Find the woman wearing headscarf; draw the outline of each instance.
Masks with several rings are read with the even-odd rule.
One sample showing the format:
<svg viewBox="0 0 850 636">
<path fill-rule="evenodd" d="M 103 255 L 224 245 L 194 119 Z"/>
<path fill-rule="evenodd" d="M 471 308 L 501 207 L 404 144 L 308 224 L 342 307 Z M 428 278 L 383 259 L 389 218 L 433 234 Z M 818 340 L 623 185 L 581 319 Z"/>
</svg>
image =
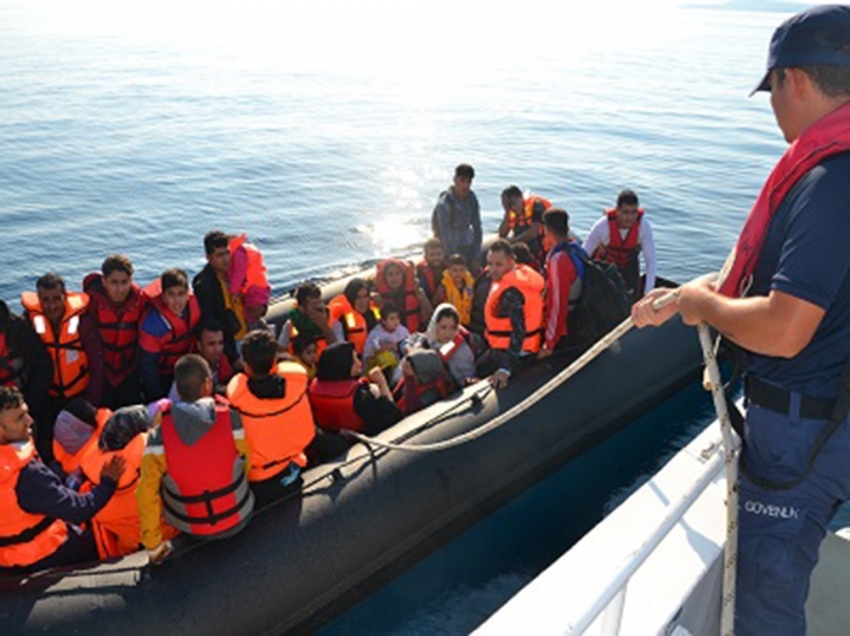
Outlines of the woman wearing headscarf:
<svg viewBox="0 0 850 636">
<path fill-rule="evenodd" d="M 362 364 L 351 342 L 339 342 L 330 346 L 321 354 L 317 367 L 317 376 L 311 383 L 308 393 L 316 424 L 322 428 L 330 430 L 349 429 L 373 435 L 393 425 L 403 417 L 395 403 L 385 377 L 379 368 L 373 369 L 367 378 L 361 377 Z"/>
<path fill-rule="evenodd" d="M 358 355 L 362 354 L 367 335 L 378 323 L 377 309 L 371 301 L 371 295 L 366 281 L 361 278 L 352 278 L 345 286 L 343 293 L 332 299 L 328 307 L 330 315 L 329 320 L 338 342 L 347 341 L 352 343 Z"/>
<path fill-rule="evenodd" d="M 457 385 L 462 387 L 475 377 L 475 358 L 473 350 L 468 341 L 471 336 L 467 330 L 460 324 L 460 317 L 456 308 L 448 303 L 443 303 L 436 308 L 426 331 L 426 337 L 429 348 L 437 352 Z"/>
</svg>

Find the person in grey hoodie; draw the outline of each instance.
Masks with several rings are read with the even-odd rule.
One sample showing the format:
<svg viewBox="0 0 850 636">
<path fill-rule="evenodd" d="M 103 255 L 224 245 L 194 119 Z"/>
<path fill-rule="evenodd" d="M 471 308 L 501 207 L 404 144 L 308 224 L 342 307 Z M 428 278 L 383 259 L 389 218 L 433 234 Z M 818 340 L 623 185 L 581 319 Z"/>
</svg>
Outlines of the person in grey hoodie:
<svg viewBox="0 0 850 636">
<path fill-rule="evenodd" d="M 467 264 L 474 273 L 480 269 L 480 255 L 482 243 L 482 229 L 479 203 L 475 194 L 471 189 L 471 184 L 475 174 L 473 167 L 468 164 L 461 164 L 456 167 L 453 183 L 447 190 L 441 193 L 432 215 L 432 230 L 435 236 L 441 240 L 445 254 L 462 254 L 466 260 Z"/>
</svg>

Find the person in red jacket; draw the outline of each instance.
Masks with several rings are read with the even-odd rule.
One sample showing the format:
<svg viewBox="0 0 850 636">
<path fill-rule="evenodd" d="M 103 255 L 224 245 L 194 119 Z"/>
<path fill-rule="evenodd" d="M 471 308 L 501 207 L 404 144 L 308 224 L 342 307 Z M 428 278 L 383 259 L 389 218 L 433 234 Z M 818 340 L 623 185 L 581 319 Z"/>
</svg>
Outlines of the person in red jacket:
<svg viewBox="0 0 850 636">
<path fill-rule="evenodd" d="M 147 300 L 142 290 L 132 279 L 134 271 L 132 263 L 126 255 L 114 254 L 107 257 L 103 262 L 100 273 L 91 273 L 83 280 L 83 289 L 89 296 L 90 302 L 87 310 L 97 324 L 103 346 L 105 380 L 101 404 L 112 409 L 139 403 L 141 399 L 140 383 L 138 373 L 138 353 L 139 327 L 147 306 Z"/>
</svg>

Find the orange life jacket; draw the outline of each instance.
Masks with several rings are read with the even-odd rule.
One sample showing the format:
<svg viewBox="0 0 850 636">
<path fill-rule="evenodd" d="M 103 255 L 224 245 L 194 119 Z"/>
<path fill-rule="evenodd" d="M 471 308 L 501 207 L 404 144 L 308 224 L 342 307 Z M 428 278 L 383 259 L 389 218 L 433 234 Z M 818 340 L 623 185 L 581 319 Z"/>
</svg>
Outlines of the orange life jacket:
<svg viewBox="0 0 850 636">
<path fill-rule="evenodd" d="M 293 462 L 302 468 L 306 466 L 307 460 L 304 450 L 315 436 L 315 427 L 307 393 L 308 380 L 306 372 L 302 366 L 294 362 L 280 362 L 276 373 L 285 379 L 285 393 L 282 398 L 260 399 L 250 391 L 247 374 L 238 373 L 228 385 L 227 396 L 231 406 L 241 418 L 247 442 L 251 452 L 248 478 L 250 482 L 263 481 L 281 473 Z"/>
<path fill-rule="evenodd" d="M 177 316 L 169 310 L 162 298 L 161 291 L 150 298 L 152 309 L 156 309 L 169 327 L 168 331 L 160 339 L 160 350 L 158 358 L 158 368 L 161 375 L 173 375 L 176 362 L 184 355 L 194 351 L 196 336 L 195 330 L 200 320 L 200 308 L 196 297 L 190 292 L 185 317 Z"/>
<path fill-rule="evenodd" d="M 368 335 L 368 327 L 367 322 L 363 315 L 356 311 L 343 293 L 331 300 L 329 307 L 331 325 L 342 320 L 344 339 L 353 344 L 356 352 L 361 355 Z M 376 320 L 378 320 L 377 308 L 370 304 L 369 311 L 373 312 Z"/>
<path fill-rule="evenodd" d="M 89 304 L 88 294 L 71 292 L 66 294 L 65 312 L 61 320 L 58 335 L 54 333 L 49 321 L 44 314 L 36 292 L 24 292 L 21 297 L 22 306 L 26 309 L 35 330 L 44 343 L 53 363 L 53 379 L 49 392 L 50 396 L 68 398 L 84 393 L 89 381 L 89 368 L 87 356 L 82 344 L 80 332 L 80 321 Z"/>
<path fill-rule="evenodd" d="M 548 200 L 541 196 L 533 194 L 524 199 L 524 208 L 522 217 L 512 210 L 509 215 L 509 230 L 519 233 L 528 227 L 532 224 L 533 211 L 536 203 L 540 202 L 544 205 L 544 210 L 548 210 L 552 207 L 552 203 Z M 541 225 L 541 237 L 543 233 L 543 229 Z"/>
<path fill-rule="evenodd" d="M 413 265 L 408 261 L 403 261 L 396 259 L 386 259 L 378 263 L 376 274 L 376 288 L 379 294 L 386 300 L 393 301 L 393 293 L 385 281 L 384 272 L 387 266 L 393 264 L 402 268 L 403 273 L 404 307 L 399 307 L 401 322 L 411 333 L 419 331 L 421 322 L 420 312 L 421 308 L 416 293 L 418 286 Z"/>
<path fill-rule="evenodd" d="M 92 429 L 92 435 L 80 448 L 76 453 L 70 455 L 54 436 L 52 447 L 55 459 L 59 462 L 63 470 L 67 475 L 71 473 L 81 466 L 81 462 L 87 451 L 92 446 L 97 446 L 98 441 L 102 431 L 106 423 L 112 414 L 112 410 L 105 408 L 100 408 L 96 410 L 95 419 L 95 425 Z"/>
<path fill-rule="evenodd" d="M 123 449 L 115 451 L 101 451 L 97 443 L 88 445 L 80 463 L 83 472 L 88 481 L 81 486 L 81 492 L 90 491 L 99 484 L 103 466 L 118 454 L 126 460 L 126 470 L 119 480 L 114 494 L 107 504 L 92 518 L 92 528 L 96 529 L 95 536 L 101 559 L 126 555 L 138 550 L 141 539 L 139 510 L 136 494 L 141 472 L 141 462 L 145 447 L 145 435 L 139 434 L 130 441 Z"/>
<path fill-rule="evenodd" d="M 49 518 L 44 515 L 28 513 L 21 508 L 15 491 L 20 474 L 26 465 L 37 458 L 34 445 L 31 439 L 20 449 L 11 444 L 0 445 L 0 527 L 0 567 L 29 566 L 55 553 L 67 539 L 68 531 L 65 521 Z"/>
<path fill-rule="evenodd" d="M 251 286 L 261 289 L 268 289 L 270 292 L 270 287 L 267 276 L 267 272 L 262 255 L 256 247 L 248 242 L 247 235 L 244 233 L 231 239 L 229 243 L 229 249 L 231 257 L 237 249 L 244 248 L 247 257 L 246 266 L 246 278 L 241 288 L 238 292 L 244 295 Z M 231 292 L 236 292 L 236 290 L 231 290 Z"/>
<path fill-rule="evenodd" d="M 330 381 L 314 378 L 311 382 L 309 388 L 309 399 L 316 425 L 328 430 L 348 429 L 362 433 L 365 423 L 353 409 L 353 398 L 356 390 L 363 384 L 367 382 L 365 378 Z"/>
<path fill-rule="evenodd" d="M 610 238 L 609 245 L 599 247 L 593 257 L 612 263 L 621 269 L 636 261 L 640 248 L 638 240 L 641 220 L 644 214 L 644 208 L 638 209 L 636 222 L 629 230 L 625 238 L 621 236 L 617 222 L 617 208 L 611 208 L 606 211 L 608 222 Z"/>
<path fill-rule="evenodd" d="M 20 378 L 23 367 L 23 360 L 19 357 L 12 357 L 7 344 L 6 336 L 6 332 L 0 332 L 0 386 L 10 386 L 20 387 Z"/>
<path fill-rule="evenodd" d="M 541 349 L 544 305 L 542 296 L 545 283 L 543 277 L 529 267 L 518 263 L 514 269 L 508 272 L 499 280 L 492 283 L 485 307 L 486 337 L 492 349 L 509 349 L 512 330 L 510 318 L 497 316 L 501 297 L 505 290 L 513 287 L 519 290 L 524 298 L 523 308 L 525 333 L 522 351 L 528 353 L 536 353 Z"/>
<path fill-rule="evenodd" d="M 243 461 L 237 452 L 231 426 L 229 408 L 216 404 L 216 420 L 205 434 L 192 445 L 185 444 L 178 434 L 169 408 L 163 413 L 161 428 L 167 471 L 162 481 L 161 493 L 164 519 L 173 527 L 193 535 L 213 536 L 234 528 L 246 521 L 253 508 L 254 498 L 245 477 Z"/>
<path fill-rule="evenodd" d="M 89 311 L 96 320 L 102 341 L 105 370 L 105 376 L 110 385 L 117 386 L 136 368 L 139 327 L 147 305 L 147 300 L 139 286 L 134 283 L 127 298 L 119 309 L 109 298 L 103 284 L 103 276 L 98 273 L 91 273 L 83 280 L 83 289 L 90 297 Z"/>
</svg>

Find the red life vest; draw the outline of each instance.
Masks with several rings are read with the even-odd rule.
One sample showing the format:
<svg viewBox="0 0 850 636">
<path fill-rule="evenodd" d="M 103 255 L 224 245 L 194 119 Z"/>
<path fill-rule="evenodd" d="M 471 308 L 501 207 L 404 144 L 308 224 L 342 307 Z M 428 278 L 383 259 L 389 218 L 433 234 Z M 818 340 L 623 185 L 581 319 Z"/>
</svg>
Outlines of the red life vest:
<svg viewBox="0 0 850 636">
<path fill-rule="evenodd" d="M 363 384 L 368 382 L 364 378 L 333 381 L 321 380 L 315 377 L 310 383 L 308 395 L 316 425 L 328 430 L 334 430 L 347 429 L 359 432 L 363 431 L 365 423 L 353 409 L 353 398 L 356 390 Z"/>
<path fill-rule="evenodd" d="M 80 321 L 89 304 L 88 294 L 70 292 L 66 294 L 65 311 L 59 326 L 59 334 L 55 334 L 49 321 L 44 314 L 36 292 L 23 292 L 21 298 L 22 305 L 26 309 L 35 330 L 44 343 L 53 363 L 53 380 L 48 394 L 55 397 L 71 398 L 84 392 L 89 383 L 89 372 L 87 354 L 83 348 L 80 332 Z"/>
<path fill-rule="evenodd" d="M 262 255 L 254 245 L 248 242 L 247 235 L 244 233 L 231 239 L 228 247 L 232 258 L 237 249 L 245 249 L 246 261 L 245 279 L 237 293 L 247 295 L 248 304 L 264 304 L 268 303 L 271 288 L 268 281 L 267 272 Z M 236 294 L 237 290 L 230 290 Z M 253 286 L 254 290 L 249 291 Z"/>
<path fill-rule="evenodd" d="M 401 323 L 412 333 L 419 331 L 421 322 L 420 312 L 421 308 L 416 293 L 418 286 L 413 265 L 409 262 L 396 259 L 386 259 L 377 264 L 376 279 L 376 287 L 379 294 L 386 300 L 392 301 L 394 295 L 385 281 L 384 272 L 387 266 L 393 264 L 402 268 L 403 274 L 404 306 L 399 308 L 400 312 Z"/>
<path fill-rule="evenodd" d="M 159 374 L 167 376 L 174 375 L 174 366 L 181 356 L 194 351 L 196 336 L 195 330 L 200 320 L 200 308 L 196 297 L 190 292 L 184 316 L 177 316 L 169 310 L 162 298 L 162 294 L 160 290 L 156 295 L 151 295 L 150 300 L 152 306 L 149 311 L 156 309 L 168 327 L 168 331 L 160 339 L 160 349 L 158 357 Z M 150 285 L 145 291 L 149 293 Z M 159 283 L 158 279 L 155 283 Z"/>
<path fill-rule="evenodd" d="M 110 500 L 92 519 L 92 526 L 97 529 L 95 536 L 101 558 L 109 558 L 129 554 L 138 550 L 141 540 L 140 518 L 136 492 L 140 478 L 142 457 L 145 449 L 145 435 L 139 434 L 130 441 L 123 449 L 115 451 L 101 451 L 97 443 L 87 446 L 80 465 L 88 481 L 81 487 L 81 492 L 88 492 L 99 484 L 102 467 L 116 455 L 123 457 L 126 462 L 126 470 L 119 480 L 115 492 Z"/>
<path fill-rule="evenodd" d="M 308 464 L 304 451 L 315 435 L 315 425 L 307 394 L 307 374 L 302 366 L 294 362 L 280 362 L 275 372 L 286 380 L 284 396 L 280 398 L 260 399 L 250 391 L 248 375 L 239 373 L 228 385 L 227 396 L 231 406 L 241 417 L 246 439 L 251 452 L 248 479 L 252 482 L 267 480 L 283 472 L 292 462 L 303 468 Z"/>
<path fill-rule="evenodd" d="M 543 317 L 544 307 L 542 294 L 545 285 L 544 278 L 527 266 L 518 263 L 514 269 L 508 272 L 499 280 L 492 283 L 485 305 L 484 314 L 486 325 L 486 337 L 491 348 L 507 350 L 510 346 L 510 338 L 513 331 L 510 318 L 497 316 L 501 296 L 505 290 L 513 287 L 519 290 L 524 298 L 523 308 L 525 333 L 522 351 L 528 353 L 537 353 L 541 347 L 543 331 Z"/>
<path fill-rule="evenodd" d="M 441 268 L 440 272 L 436 272 L 423 260 L 417 263 L 416 268 L 417 277 L 421 287 L 429 299 L 433 301 L 433 298 L 440 284 L 445 268 Z"/>
<path fill-rule="evenodd" d="M 469 332 L 464 326 L 460 325 L 457 333 L 452 340 L 440 346 L 437 350 L 438 355 L 444 364 L 448 364 L 463 343 L 466 343 L 472 349 L 471 337 Z"/>
<path fill-rule="evenodd" d="M 344 339 L 353 344 L 356 352 L 361 355 L 368 335 L 368 327 L 365 317 L 354 309 L 343 293 L 332 299 L 329 305 L 330 321 L 332 327 L 337 321 L 342 321 Z M 370 304 L 370 310 L 378 321 L 377 308 Z"/>
<path fill-rule="evenodd" d="M 180 439 L 169 407 L 163 414 L 161 428 L 167 471 L 163 478 L 161 491 L 164 518 L 173 527 L 193 535 L 208 536 L 220 534 L 245 523 L 253 508 L 254 498 L 245 476 L 242 458 L 238 455 L 231 426 L 229 408 L 216 404 L 216 420 L 202 437 L 192 445 L 187 445 Z"/>
<path fill-rule="evenodd" d="M 108 296 L 103 284 L 102 274 L 91 273 L 83 280 L 83 288 L 89 295 L 91 301 L 89 311 L 96 320 L 102 341 L 105 370 L 105 376 L 110 385 L 117 386 L 136 368 L 139 327 L 147 305 L 147 300 L 139 286 L 134 282 L 127 298 L 120 308 L 115 306 Z"/>
<path fill-rule="evenodd" d="M 16 492 L 16 488 L 20 474 L 27 464 L 37 459 L 34 445 L 31 439 L 20 449 L 11 444 L 0 445 L 0 528 L 0 567 L 24 567 L 29 566 L 55 553 L 67 539 L 68 531 L 65 521 L 49 518 L 44 515 L 28 513 L 20 507 Z"/>
<path fill-rule="evenodd" d="M 639 230 L 644 211 L 643 207 L 638 209 L 636 222 L 629 230 L 625 238 L 621 236 L 617 222 L 617 208 L 611 208 L 605 211 L 607 216 L 610 238 L 609 244 L 605 246 L 600 245 L 594 257 L 611 263 L 622 269 L 632 263 L 636 263 L 640 248 L 639 243 Z"/>
<path fill-rule="evenodd" d="M 755 267 L 772 218 L 784 198 L 795 184 L 814 167 L 833 155 L 850 151 L 850 102 L 845 104 L 813 123 L 790 145 L 771 173 L 761 190 L 749 214 L 735 247 L 733 259 L 727 274 L 719 285 L 719 292 L 731 297 L 743 296 L 750 285 Z"/>
<path fill-rule="evenodd" d="M 427 383 L 416 382 L 413 388 L 414 395 L 420 398 L 432 390 L 437 393 L 437 401 L 441 400 L 451 393 L 453 389 L 446 380 L 446 373 L 442 373 L 434 380 Z M 405 385 L 407 378 L 404 375 L 393 390 L 394 397 L 398 407 L 405 415 L 411 414 L 415 410 L 409 410 L 405 398 Z"/>
<path fill-rule="evenodd" d="M 534 208 L 537 203 L 542 203 L 544 210 L 548 210 L 552 207 L 552 203 L 548 200 L 541 196 L 533 194 L 524 199 L 524 208 L 521 216 L 512 210 L 509 215 L 509 230 L 517 234 L 531 226 L 533 216 Z M 541 237 L 543 233 L 543 229 L 541 225 Z"/>
<path fill-rule="evenodd" d="M 12 357 L 7 344 L 6 335 L 6 331 L 0 332 L 0 386 L 20 387 L 20 378 L 23 367 L 23 361 L 21 357 Z"/>
</svg>

